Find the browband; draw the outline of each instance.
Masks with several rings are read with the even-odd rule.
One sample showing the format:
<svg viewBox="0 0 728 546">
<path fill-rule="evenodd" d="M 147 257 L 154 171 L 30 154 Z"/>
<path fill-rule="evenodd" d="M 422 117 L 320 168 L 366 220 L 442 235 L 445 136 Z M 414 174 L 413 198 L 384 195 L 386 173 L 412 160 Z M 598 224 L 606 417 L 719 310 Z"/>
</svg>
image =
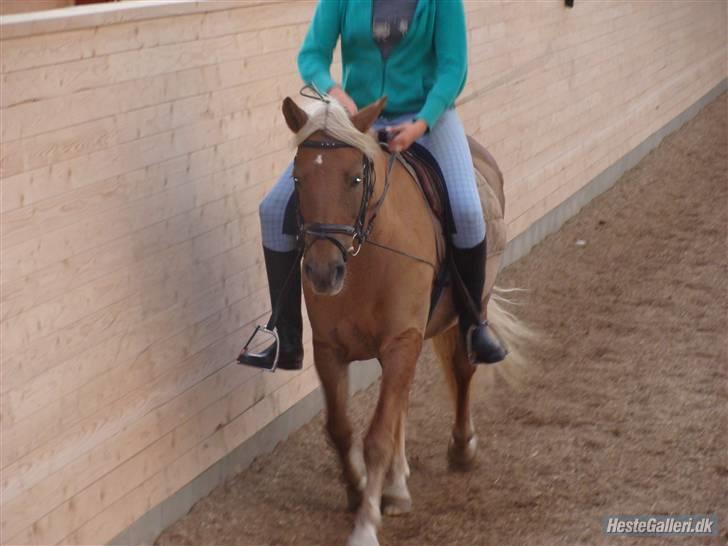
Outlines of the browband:
<svg viewBox="0 0 728 546">
<path fill-rule="evenodd" d="M 338 140 L 305 140 L 297 146 L 307 148 L 329 149 L 344 148 L 353 148 L 354 146 Z"/>
</svg>

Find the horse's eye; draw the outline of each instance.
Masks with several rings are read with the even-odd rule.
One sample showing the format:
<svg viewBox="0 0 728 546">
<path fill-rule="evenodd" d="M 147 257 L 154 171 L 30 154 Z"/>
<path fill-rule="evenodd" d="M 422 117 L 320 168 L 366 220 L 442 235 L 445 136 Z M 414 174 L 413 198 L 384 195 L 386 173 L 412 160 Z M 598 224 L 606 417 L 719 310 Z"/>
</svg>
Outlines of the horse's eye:
<svg viewBox="0 0 728 546">
<path fill-rule="evenodd" d="M 293 178 L 292 176 L 294 184 L 297 185 L 300 183 L 300 179 L 299 178 L 294 176 Z"/>
<path fill-rule="evenodd" d="M 352 184 L 354 185 L 358 185 L 362 183 L 363 182 L 363 178 L 360 176 L 354 176 L 352 179 Z"/>
</svg>

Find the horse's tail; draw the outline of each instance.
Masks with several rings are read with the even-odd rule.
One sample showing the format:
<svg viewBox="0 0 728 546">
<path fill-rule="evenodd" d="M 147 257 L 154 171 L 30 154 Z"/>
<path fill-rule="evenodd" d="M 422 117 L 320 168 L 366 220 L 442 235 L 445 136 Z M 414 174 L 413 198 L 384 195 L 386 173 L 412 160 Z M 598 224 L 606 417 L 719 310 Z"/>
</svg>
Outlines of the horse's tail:
<svg viewBox="0 0 728 546">
<path fill-rule="evenodd" d="M 526 347 L 538 339 L 537 333 L 507 308 L 520 305 L 509 297 L 508 295 L 523 291 L 518 289 L 501 289 L 494 287 L 488 305 L 488 316 L 491 327 L 508 351 L 505 361 L 496 365 L 478 365 L 474 370 L 468 363 L 463 370 L 456 360 L 466 358 L 459 328 L 456 324 L 444 332 L 433 338 L 434 346 L 454 400 L 458 398 L 458 379 L 462 380 L 462 374 L 470 376 L 476 369 L 484 371 L 483 375 L 492 381 L 497 374 L 513 385 L 520 383 L 527 371 Z M 472 371 L 466 373 L 467 368 Z"/>
<path fill-rule="evenodd" d="M 521 305 L 510 298 L 506 294 L 523 292 L 519 289 L 502 289 L 498 287 L 494 287 L 488 306 L 488 317 L 493 329 L 508 351 L 508 360 L 521 364 L 525 362 L 524 348 L 529 342 L 533 342 L 537 336 L 536 332 L 506 308 Z"/>
<path fill-rule="evenodd" d="M 503 377 L 512 387 L 517 387 L 524 382 L 529 370 L 528 348 L 535 346 L 540 336 L 522 319 L 518 317 L 516 307 L 523 304 L 514 300 L 513 295 L 526 290 L 515 288 L 505 289 L 495 286 L 491 294 L 488 304 L 488 321 L 496 335 L 508 352 L 506 359 L 502 362 L 493 366 L 477 366 L 485 372 L 480 374 L 480 383 L 495 385 L 494 381 L 496 376 Z"/>
</svg>

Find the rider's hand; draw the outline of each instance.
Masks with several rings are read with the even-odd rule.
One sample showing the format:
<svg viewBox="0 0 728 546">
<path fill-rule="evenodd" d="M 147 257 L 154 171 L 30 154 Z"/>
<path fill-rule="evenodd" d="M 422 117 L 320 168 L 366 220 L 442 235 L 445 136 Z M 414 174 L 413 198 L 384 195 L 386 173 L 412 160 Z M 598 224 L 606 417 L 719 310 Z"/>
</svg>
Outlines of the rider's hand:
<svg viewBox="0 0 728 546">
<path fill-rule="evenodd" d="M 358 110 L 356 105 L 349 95 L 337 84 L 329 90 L 328 94 L 336 99 L 349 113 L 352 116 L 357 113 Z"/>
<path fill-rule="evenodd" d="M 407 150 L 411 144 L 424 135 L 427 130 L 427 124 L 422 120 L 418 119 L 412 122 L 408 122 L 385 128 L 390 135 L 389 149 L 394 152 L 399 152 Z"/>
</svg>

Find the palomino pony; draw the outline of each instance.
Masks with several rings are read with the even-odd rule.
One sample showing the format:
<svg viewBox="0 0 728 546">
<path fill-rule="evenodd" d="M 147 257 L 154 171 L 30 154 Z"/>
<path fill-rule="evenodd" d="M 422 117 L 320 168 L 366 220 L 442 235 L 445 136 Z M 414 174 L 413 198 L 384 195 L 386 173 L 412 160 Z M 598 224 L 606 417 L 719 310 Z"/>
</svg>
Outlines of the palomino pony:
<svg viewBox="0 0 728 546">
<path fill-rule="evenodd" d="M 298 148 L 293 173 L 298 198 L 304 253 L 302 264 L 304 293 L 312 328 L 315 366 L 323 386 L 327 409 L 327 429 L 340 458 L 351 509 L 358 509 L 355 526 L 348 542 L 350 546 L 376 545 L 381 513 L 394 516 L 411 510 L 411 499 L 407 485 L 409 470 L 405 454 L 405 422 L 410 388 L 424 339 L 432 338 L 455 399 L 455 422 L 448 451 L 451 464 L 467 468 L 476 454 L 476 439 L 469 409 L 469 388 L 476 368 L 470 362 L 456 322 L 457 316 L 450 290 L 446 289 L 430 317 L 430 296 L 446 245 L 441 227 L 431 212 L 421 190 L 406 168 L 383 150 L 369 130 L 385 105 L 384 97 L 350 118 L 338 102 L 325 100 L 304 111 L 287 97 L 282 108 L 288 127 L 293 131 Z M 487 183 L 479 183 L 487 226 L 489 250 L 485 294 L 491 294 L 505 242 L 503 178 L 494 160 L 484 149 L 471 141 L 477 169 Z M 354 439 L 347 412 L 349 362 L 377 357 L 382 369 L 380 397 L 364 442 Z M 519 333 L 519 324 L 491 301 L 491 321 L 512 352 Z"/>
</svg>

